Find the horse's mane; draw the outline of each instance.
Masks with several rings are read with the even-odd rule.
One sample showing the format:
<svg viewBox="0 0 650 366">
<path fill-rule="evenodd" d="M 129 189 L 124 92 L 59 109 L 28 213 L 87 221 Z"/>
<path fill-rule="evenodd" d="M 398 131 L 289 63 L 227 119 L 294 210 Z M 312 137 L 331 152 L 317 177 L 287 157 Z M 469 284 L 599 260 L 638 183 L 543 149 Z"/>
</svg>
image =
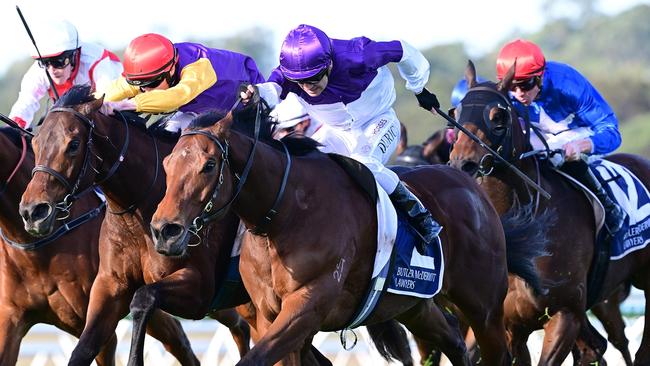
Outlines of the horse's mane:
<svg viewBox="0 0 650 366">
<path fill-rule="evenodd" d="M 260 141 L 280 151 L 284 151 L 282 143 L 286 145 L 291 155 L 302 156 L 318 150 L 320 144 L 316 141 L 310 138 L 302 136 L 286 136 L 279 141 L 272 137 L 273 128 L 275 123 L 269 112 L 269 108 L 263 107 L 260 123 L 261 121 L 259 136 Z M 252 137 L 254 136 L 256 109 L 252 104 L 243 108 L 233 112 L 233 130 L 237 131 L 247 136 Z M 195 130 L 211 126 L 225 118 L 227 114 L 219 110 L 213 110 L 201 114 L 191 121 L 188 129 Z"/>
<path fill-rule="evenodd" d="M 155 137 L 173 144 L 178 140 L 179 133 L 169 132 L 157 124 L 147 129 L 146 119 L 142 118 L 135 112 L 128 111 L 126 112 L 117 112 L 128 121 L 130 125 L 135 127 L 146 133 L 151 134 Z M 55 103 L 52 107 L 70 107 L 95 101 L 96 99 L 92 92 L 91 86 L 87 84 L 83 84 L 81 85 L 75 85 L 62 95 Z M 109 118 L 118 119 L 123 118 L 116 114 L 115 116 L 108 116 Z"/>
<path fill-rule="evenodd" d="M 11 127 L 0 127 L 0 133 L 2 134 L 10 140 L 17 148 L 22 149 L 21 132 L 15 128 Z M 30 136 L 26 136 L 27 140 L 28 150 L 32 151 L 31 150 L 31 140 Z"/>
</svg>

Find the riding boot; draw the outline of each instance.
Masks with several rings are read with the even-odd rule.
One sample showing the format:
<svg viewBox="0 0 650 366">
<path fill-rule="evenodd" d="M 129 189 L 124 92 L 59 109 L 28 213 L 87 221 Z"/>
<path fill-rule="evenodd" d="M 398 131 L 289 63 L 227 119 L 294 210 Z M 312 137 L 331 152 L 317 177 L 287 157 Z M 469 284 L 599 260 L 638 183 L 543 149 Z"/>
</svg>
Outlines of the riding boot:
<svg viewBox="0 0 650 366">
<path fill-rule="evenodd" d="M 587 167 L 582 167 L 579 169 L 572 169 L 568 171 L 575 178 L 583 184 L 594 193 L 605 209 L 605 225 L 610 235 L 613 236 L 622 228 L 626 215 L 622 208 L 615 202 L 611 199 L 601 183 L 591 170 L 591 168 L 584 162 Z M 578 164 L 582 164 L 583 162 L 579 162 Z"/>
<path fill-rule="evenodd" d="M 402 182 L 399 182 L 395 190 L 390 194 L 390 198 L 396 208 L 406 215 L 410 225 L 411 225 L 422 239 L 415 246 L 420 254 L 425 254 L 426 245 L 432 243 L 439 234 L 442 228 L 433 218 L 429 212 L 422 204 L 417 197 L 410 192 Z"/>
</svg>

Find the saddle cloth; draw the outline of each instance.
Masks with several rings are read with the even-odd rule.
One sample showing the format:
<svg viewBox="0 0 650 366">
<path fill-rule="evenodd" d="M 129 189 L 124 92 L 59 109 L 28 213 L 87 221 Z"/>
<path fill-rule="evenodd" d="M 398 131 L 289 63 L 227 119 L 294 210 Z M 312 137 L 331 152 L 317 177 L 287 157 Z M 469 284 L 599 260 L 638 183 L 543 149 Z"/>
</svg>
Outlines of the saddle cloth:
<svg viewBox="0 0 650 366">
<path fill-rule="evenodd" d="M 625 167 L 607 160 L 598 159 L 589 163 L 595 174 L 602 183 L 609 196 L 627 213 L 627 217 L 622 228 L 616 235 L 611 245 L 610 252 L 610 260 L 618 260 L 632 252 L 645 248 L 650 241 L 650 194 L 647 189 L 632 172 Z M 598 233 L 603 226 L 604 218 L 604 209 L 602 205 L 592 192 L 579 182 L 561 171 L 556 171 L 568 179 L 583 191 L 592 204 L 596 220 Z"/>
</svg>

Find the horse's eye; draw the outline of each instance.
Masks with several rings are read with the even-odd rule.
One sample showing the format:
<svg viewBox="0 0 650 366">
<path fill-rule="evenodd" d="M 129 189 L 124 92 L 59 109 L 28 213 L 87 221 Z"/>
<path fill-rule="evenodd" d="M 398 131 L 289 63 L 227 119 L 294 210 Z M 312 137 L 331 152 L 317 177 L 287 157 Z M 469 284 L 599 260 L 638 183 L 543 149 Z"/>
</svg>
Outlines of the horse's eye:
<svg viewBox="0 0 650 366">
<path fill-rule="evenodd" d="M 203 173 L 209 173 L 213 171 L 216 166 L 216 162 L 215 160 L 211 158 L 205 164 L 202 170 Z"/>
<path fill-rule="evenodd" d="M 73 140 L 68 144 L 68 148 L 67 149 L 69 153 L 76 153 L 78 150 L 80 145 L 80 141 L 78 140 Z"/>
</svg>

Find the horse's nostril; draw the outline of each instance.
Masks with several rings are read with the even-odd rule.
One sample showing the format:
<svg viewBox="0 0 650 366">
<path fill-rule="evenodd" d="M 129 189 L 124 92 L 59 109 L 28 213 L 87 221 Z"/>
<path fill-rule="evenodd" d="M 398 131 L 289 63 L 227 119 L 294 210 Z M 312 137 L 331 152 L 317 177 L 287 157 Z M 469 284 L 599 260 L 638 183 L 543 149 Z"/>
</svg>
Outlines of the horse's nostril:
<svg viewBox="0 0 650 366">
<path fill-rule="evenodd" d="M 168 240 L 179 236 L 183 233 L 183 227 L 180 225 L 171 223 L 169 224 L 165 224 L 162 229 L 161 231 L 161 235 L 164 240 Z"/>
<path fill-rule="evenodd" d="M 31 212 L 31 220 L 34 222 L 45 219 L 45 218 L 49 217 L 52 212 L 52 207 L 50 204 L 46 203 L 40 203 L 35 206 Z"/>
</svg>

